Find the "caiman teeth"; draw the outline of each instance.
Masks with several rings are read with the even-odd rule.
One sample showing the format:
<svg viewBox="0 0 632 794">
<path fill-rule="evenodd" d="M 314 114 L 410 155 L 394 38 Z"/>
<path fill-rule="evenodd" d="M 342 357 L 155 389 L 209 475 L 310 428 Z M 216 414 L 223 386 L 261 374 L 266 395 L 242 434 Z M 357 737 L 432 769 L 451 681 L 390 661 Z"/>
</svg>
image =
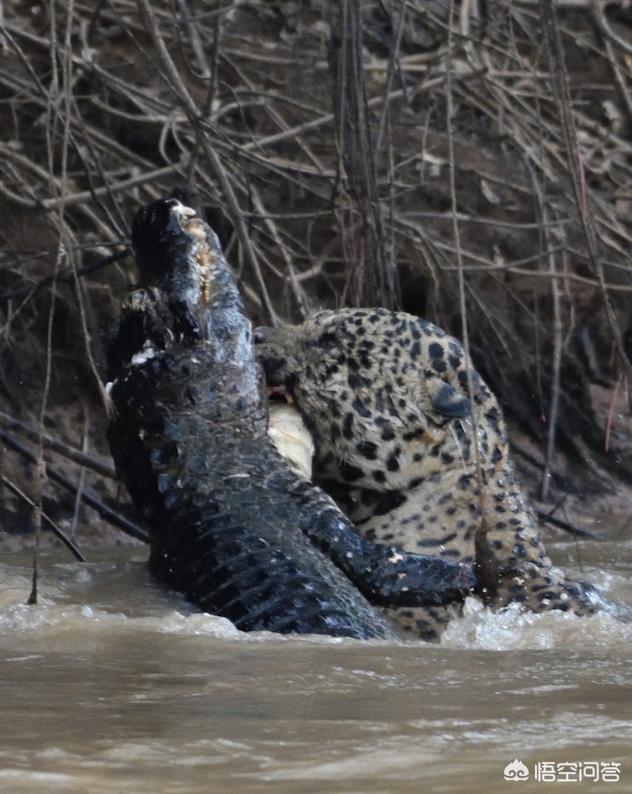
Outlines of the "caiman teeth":
<svg viewBox="0 0 632 794">
<path fill-rule="evenodd" d="M 175 203 L 171 207 L 171 211 L 178 215 L 184 219 L 195 217 L 196 211 L 193 209 L 184 205 L 180 202 L 174 199 Z"/>
<path fill-rule="evenodd" d="M 173 211 L 179 216 L 180 224 L 185 231 L 193 236 L 198 243 L 196 257 L 196 261 L 199 267 L 200 273 L 200 301 L 204 303 L 208 303 L 211 295 L 211 287 L 210 270 L 212 262 L 212 255 L 207 242 L 204 227 L 201 220 L 196 216 L 196 212 L 191 208 L 185 206 L 179 202 L 173 207 Z"/>
</svg>

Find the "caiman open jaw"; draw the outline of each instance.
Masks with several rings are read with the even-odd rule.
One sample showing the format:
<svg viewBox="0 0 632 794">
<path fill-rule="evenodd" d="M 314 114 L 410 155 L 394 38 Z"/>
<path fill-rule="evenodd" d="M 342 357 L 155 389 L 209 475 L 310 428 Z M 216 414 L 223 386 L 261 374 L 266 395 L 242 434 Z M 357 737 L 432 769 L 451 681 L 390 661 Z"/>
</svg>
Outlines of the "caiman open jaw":
<svg viewBox="0 0 632 794">
<path fill-rule="evenodd" d="M 211 267 L 213 260 L 213 254 L 210 249 L 204 224 L 197 216 L 195 210 L 184 205 L 175 199 L 175 203 L 171 210 L 177 217 L 179 223 L 184 232 L 192 236 L 195 240 L 195 250 L 194 255 L 196 266 L 196 272 L 199 282 L 199 304 L 208 304 L 212 295 L 211 284 Z"/>
<path fill-rule="evenodd" d="M 211 300 L 211 266 L 213 262 L 213 254 L 209 246 L 204 225 L 197 216 L 195 210 L 185 206 L 178 201 L 171 210 L 177 217 L 183 231 L 195 238 L 195 251 L 194 255 L 197 268 L 197 274 L 199 279 L 200 291 L 199 303 L 206 304 Z"/>
</svg>

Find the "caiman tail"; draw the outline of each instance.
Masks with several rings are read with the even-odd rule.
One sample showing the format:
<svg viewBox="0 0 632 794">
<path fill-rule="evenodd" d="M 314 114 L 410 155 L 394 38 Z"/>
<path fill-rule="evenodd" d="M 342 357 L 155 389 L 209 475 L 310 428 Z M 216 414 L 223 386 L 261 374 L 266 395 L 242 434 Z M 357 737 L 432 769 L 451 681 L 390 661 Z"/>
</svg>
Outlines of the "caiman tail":
<svg viewBox="0 0 632 794">
<path fill-rule="evenodd" d="M 300 478 L 277 452 L 267 435 L 267 405 L 262 375 L 254 355 L 251 327 L 215 233 L 179 202 L 171 198 L 141 209 L 134 218 L 133 238 L 141 284 L 124 301 L 118 327 L 109 349 L 110 393 L 114 409 L 108 435 L 114 460 L 135 504 L 151 528 L 150 566 L 154 575 L 209 612 L 225 616 L 241 629 L 326 634 L 364 638 L 393 636 L 389 626 L 359 591 L 376 603 L 400 604 L 441 603 L 460 597 L 474 584 L 471 568 L 368 543 L 359 537 L 329 497 L 310 483 Z"/>
</svg>

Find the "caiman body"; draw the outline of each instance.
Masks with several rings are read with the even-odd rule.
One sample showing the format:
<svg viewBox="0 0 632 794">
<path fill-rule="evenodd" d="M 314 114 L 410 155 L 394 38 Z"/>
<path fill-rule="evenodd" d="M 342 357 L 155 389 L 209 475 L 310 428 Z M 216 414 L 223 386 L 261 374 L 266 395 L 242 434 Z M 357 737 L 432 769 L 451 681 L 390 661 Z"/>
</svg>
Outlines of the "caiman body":
<svg viewBox="0 0 632 794">
<path fill-rule="evenodd" d="M 371 604 L 429 604 L 459 599 L 474 583 L 471 567 L 410 554 L 363 541 L 327 494 L 297 475 L 275 449 L 267 434 L 267 403 L 260 370 L 254 356 L 251 327 L 214 232 L 173 198 L 142 209 L 134 220 L 133 239 L 142 285 L 126 298 L 109 352 L 110 394 L 114 408 L 108 436 L 115 463 L 137 507 L 151 528 L 150 568 L 157 577 L 206 610 L 227 617 L 241 629 L 326 634 L 367 638 L 393 636 L 381 615 Z"/>
</svg>

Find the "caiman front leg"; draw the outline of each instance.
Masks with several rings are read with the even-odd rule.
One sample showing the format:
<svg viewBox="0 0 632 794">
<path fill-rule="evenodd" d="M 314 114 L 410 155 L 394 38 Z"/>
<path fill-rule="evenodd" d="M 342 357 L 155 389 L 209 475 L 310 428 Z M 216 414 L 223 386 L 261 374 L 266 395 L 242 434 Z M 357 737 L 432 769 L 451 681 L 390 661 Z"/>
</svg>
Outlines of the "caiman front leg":
<svg viewBox="0 0 632 794">
<path fill-rule="evenodd" d="M 328 495 L 308 481 L 296 477 L 274 474 L 270 480 L 270 486 L 292 498 L 301 508 L 300 513 L 303 517 L 300 528 L 313 544 L 329 557 L 332 561 L 354 584 L 370 602 L 383 606 L 421 606 L 442 605 L 459 601 L 475 589 L 477 582 L 473 566 L 407 552 L 396 546 L 389 546 L 373 543 L 362 538 Z"/>
</svg>

